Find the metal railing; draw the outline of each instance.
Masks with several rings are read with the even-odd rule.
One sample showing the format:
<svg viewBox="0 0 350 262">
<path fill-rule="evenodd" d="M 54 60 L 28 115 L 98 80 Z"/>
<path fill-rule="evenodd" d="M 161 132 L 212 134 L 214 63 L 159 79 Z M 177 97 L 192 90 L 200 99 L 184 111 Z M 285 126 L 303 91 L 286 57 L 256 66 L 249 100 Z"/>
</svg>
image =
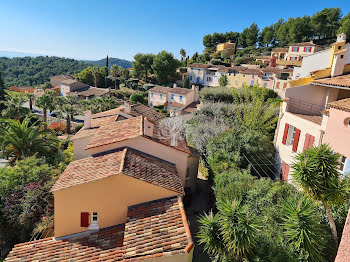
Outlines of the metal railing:
<svg viewBox="0 0 350 262">
<path fill-rule="evenodd" d="M 296 113 L 308 115 L 322 115 L 321 111 L 325 110 L 326 109 L 325 106 L 315 104 L 305 101 L 297 99 L 291 98 L 290 97 L 287 103 L 288 104 L 287 108 L 287 111 L 292 113 Z"/>
</svg>

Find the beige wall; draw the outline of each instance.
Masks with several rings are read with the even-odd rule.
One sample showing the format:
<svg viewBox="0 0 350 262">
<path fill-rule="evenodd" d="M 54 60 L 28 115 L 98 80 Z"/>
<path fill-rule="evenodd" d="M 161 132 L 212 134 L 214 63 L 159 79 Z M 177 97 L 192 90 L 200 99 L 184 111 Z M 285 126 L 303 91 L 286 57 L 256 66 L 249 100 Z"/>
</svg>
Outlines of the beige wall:
<svg viewBox="0 0 350 262">
<path fill-rule="evenodd" d="M 331 146 L 333 150 L 343 155 L 348 158 L 350 158 L 350 128 L 344 120 L 350 120 L 350 113 L 337 109 L 331 108 L 329 112 L 329 116 L 327 122 L 325 134 L 323 139 L 323 143 L 327 143 Z"/>
<path fill-rule="evenodd" d="M 167 94 L 159 93 L 151 91 L 149 91 L 148 100 L 149 100 L 149 104 L 150 106 L 152 102 L 152 106 L 160 105 L 164 105 L 167 101 Z M 153 93 L 153 97 L 152 95 Z"/>
<path fill-rule="evenodd" d="M 95 148 L 89 149 L 90 154 L 94 154 L 114 149 L 124 147 L 126 146 L 140 151 L 151 155 L 167 161 L 175 164 L 178 173 L 182 183 L 184 187 L 185 185 L 186 176 L 186 172 L 188 165 L 188 154 L 157 142 L 151 140 L 141 136 L 134 138 L 125 140 L 120 142 L 107 145 Z M 192 172 L 189 177 L 196 176 L 198 175 Z M 198 158 L 195 159 L 198 161 Z"/>
<path fill-rule="evenodd" d="M 197 82 L 197 77 L 199 77 L 199 84 L 203 84 L 204 82 L 204 75 L 205 77 L 206 68 L 194 68 L 188 67 L 187 69 L 188 75 L 190 79 L 190 83 L 192 83 L 196 84 Z M 192 75 L 192 80 L 191 78 Z"/>
<path fill-rule="evenodd" d="M 177 193 L 166 189 L 122 174 L 119 174 L 111 177 L 54 192 L 54 202 L 55 238 L 88 230 L 80 226 L 80 216 L 81 212 L 98 212 L 98 221 L 100 229 L 126 222 L 127 212 L 128 206 L 163 198 L 177 195 Z"/>
<path fill-rule="evenodd" d="M 192 261 L 193 253 L 194 247 L 190 252 L 190 253 L 181 254 L 169 256 L 165 256 L 149 259 L 144 260 L 142 261 L 157 262 L 190 262 Z"/>
</svg>

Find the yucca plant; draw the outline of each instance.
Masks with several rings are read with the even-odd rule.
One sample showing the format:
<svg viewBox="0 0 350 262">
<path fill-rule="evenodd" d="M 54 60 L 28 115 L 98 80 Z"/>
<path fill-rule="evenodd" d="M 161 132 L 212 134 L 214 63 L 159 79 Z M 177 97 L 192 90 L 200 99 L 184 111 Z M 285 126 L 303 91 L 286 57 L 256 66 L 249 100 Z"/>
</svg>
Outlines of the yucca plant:
<svg viewBox="0 0 350 262">
<path fill-rule="evenodd" d="M 330 210 L 330 204 L 341 204 L 349 197 L 349 183 L 348 179 L 341 179 L 338 169 L 340 155 L 333 152 L 331 148 L 325 144 L 323 144 L 318 147 L 312 147 L 296 156 L 296 161 L 293 163 L 291 175 L 293 176 L 294 180 L 307 195 L 314 200 L 322 204 L 326 212 L 334 240 L 338 247 L 338 236 L 336 226 Z"/>
<path fill-rule="evenodd" d="M 308 255 L 308 261 L 320 262 L 324 261 L 323 252 L 326 246 L 326 238 L 325 233 L 326 231 L 321 222 L 321 218 L 316 207 L 311 200 L 306 197 L 290 197 L 282 206 L 283 214 L 282 218 L 283 222 L 282 226 L 284 235 L 286 236 L 290 243 L 298 253 L 306 251 Z"/>
</svg>

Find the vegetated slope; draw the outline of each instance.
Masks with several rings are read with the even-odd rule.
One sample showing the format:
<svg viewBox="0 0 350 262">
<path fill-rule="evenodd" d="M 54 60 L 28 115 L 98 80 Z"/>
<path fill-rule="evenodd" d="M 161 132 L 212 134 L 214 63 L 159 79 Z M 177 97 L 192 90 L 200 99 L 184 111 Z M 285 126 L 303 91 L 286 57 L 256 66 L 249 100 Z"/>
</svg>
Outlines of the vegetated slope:
<svg viewBox="0 0 350 262">
<path fill-rule="evenodd" d="M 113 64 L 114 65 L 120 66 L 124 68 L 128 68 L 132 67 L 132 62 L 127 60 L 116 58 L 111 58 L 113 57 L 109 58 L 108 57 L 109 66 L 110 68 Z M 106 64 L 106 58 L 98 60 L 95 61 L 91 60 L 82 61 L 91 64 L 93 64 L 99 66 L 105 66 Z"/>
<path fill-rule="evenodd" d="M 75 74 L 80 72 L 84 69 L 89 66 L 89 64 L 72 59 L 67 58 L 43 56 L 33 57 L 20 57 L 12 58 L 0 57 L 0 69 L 2 73 L 5 84 L 8 87 L 14 85 L 20 86 L 23 85 L 35 86 L 49 81 L 49 77 L 54 75 L 67 74 Z"/>
</svg>

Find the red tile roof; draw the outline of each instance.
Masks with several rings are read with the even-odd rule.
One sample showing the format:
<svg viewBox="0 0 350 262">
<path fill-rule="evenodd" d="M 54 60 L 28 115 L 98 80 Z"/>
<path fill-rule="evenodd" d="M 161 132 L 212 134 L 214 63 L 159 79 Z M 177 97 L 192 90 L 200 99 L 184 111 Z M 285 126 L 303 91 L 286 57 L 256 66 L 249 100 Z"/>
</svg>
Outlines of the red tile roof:
<svg viewBox="0 0 350 262">
<path fill-rule="evenodd" d="M 153 92 L 167 94 L 167 92 L 172 88 L 168 87 L 160 86 L 156 86 L 148 90 Z"/>
<path fill-rule="evenodd" d="M 113 151 L 109 151 L 98 154 L 91 157 L 85 158 L 71 162 L 53 186 L 51 190 L 52 192 L 87 183 L 113 176 L 115 175 L 122 174 L 174 191 L 184 196 L 183 186 L 182 185 L 174 164 L 130 148 L 122 148 Z"/>
<path fill-rule="evenodd" d="M 93 136 L 86 148 L 87 149 L 98 147 L 105 145 L 110 144 L 137 137 L 143 134 L 143 120 L 142 116 L 137 116 L 139 117 L 134 117 L 129 119 L 123 120 L 105 125 L 101 126 Z"/>
<path fill-rule="evenodd" d="M 346 221 L 344 227 L 340 244 L 338 250 L 337 255 L 335 259 L 335 262 L 349 262 L 350 260 L 350 208 L 349 210 Z"/>
<path fill-rule="evenodd" d="M 213 66 L 208 64 L 193 63 L 193 64 L 188 65 L 188 67 L 193 68 L 207 68 Z"/>
<path fill-rule="evenodd" d="M 288 46 L 315 46 L 323 48 L 323 47 L 312 42 L 300 42 L 302 43 L 297 43 L 291 44 Z"/>
<path fill-rule="evenodd" d="M 344 75 L 333 77 L 331 77 L 314 80 L 311 84 L 315 83 L 318 84 L 335 86 L 346 87 L 350 87 L 350 74 L 346 74 L 348 75 Z"/>
<path fill-rule="evenodd" d="M 152 201 L 129 207 L 125 225 L 118 225 L 102 229 L 96 232 L 86 232 L 57 239 L 49 238 L 15 245 L 5 261 L 10 262 L 21 261 L 25 262 L 34 261 L 120 261 L 128 262 L 190 253 L 194 246 L 181 199 L 177 197 L 172 197 Z"/>
<path fill-rule="evenodd" d="M 345 98 L 347 99 L 344 99 L 328 103 L 327 107 L 329 108 L 333 108 L 341 110 L 346 112 L 350 112 L 350 98 Z"/>
<path fill-rule="evenodd" d="M 150 121 L 154 123 L 164 118 L 165 117 L 164 115 L 149 107 L 145 105 L 141 104 L 133 104 L 135 105 L 131 105 L 131 109 L 130 112 L 126 112 L 125 109 L 126 108 L 120 109 L 124 112 L 125 112 L 130 115 L 135 117 L 137 116 L 141 116 L 145 117 Z"/>
<path fill-rule="evenodd" d="M 272 52 L 288 52 L 289 49 L 287 48 L 276 48 L 272 49 Z"/>
<path fill-rule="evenodd" d="M 117 115 L 113 115 L 99 118 L 93 118 L 96 115 L 93 115 L 91 120 L 91 128 L 86 128 L 84 127 L 82 128 L 74 135 L 73 140 L 85 137 L 91 136 L 97 133 L 99 129 L 100 125 L 101 126 L 109 125 L 116 121 L 117 117 Z"/>
<path fill-rule="evenodd" d="M 190 93 L 194 91 L 191 89 L 184 88 L 174 87 L 176 88 L 171 88 L 168 92 L 170 93 L 179 94 L 188 95 L 186 94 Z"/>
</svg>

